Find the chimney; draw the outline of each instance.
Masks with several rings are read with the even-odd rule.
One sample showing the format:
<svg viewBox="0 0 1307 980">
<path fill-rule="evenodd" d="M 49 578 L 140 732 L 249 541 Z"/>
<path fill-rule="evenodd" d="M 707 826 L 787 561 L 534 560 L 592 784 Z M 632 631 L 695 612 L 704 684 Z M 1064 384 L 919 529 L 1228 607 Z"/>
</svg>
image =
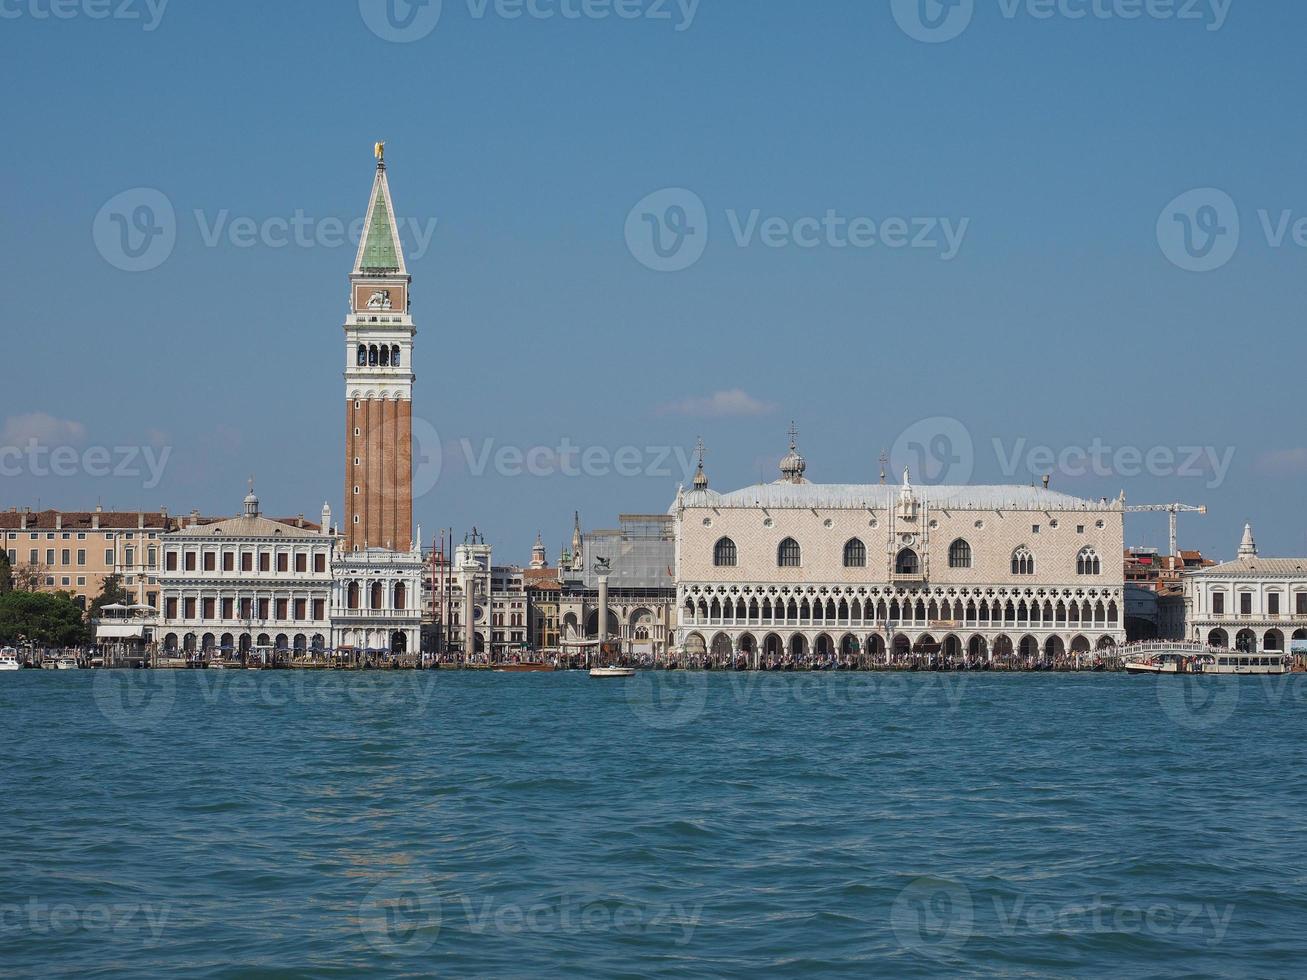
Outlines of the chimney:
<svg viewBox="0 0 1307 980">
<path fill-rule="evenodd" d="M 143 530 L 145 527 L 145 514 L 142 512 L 138 512 L 138 530 Z"/>
<path fill-rule="evenodd" d="M 1043 477 L 1042 483 L 1045 490 L 1049 489 L 1051 480 L 1051 474 L 1046 473 Z"/>
<path fill-rule="evenodd" d="M 91 516 L 91 530 L 100 530 L 100 520 L 101 508 L 98 504 Z"/>
<path fill-rule="evenodd" d="M 62 512 L 55 512 L 55 530 L 62 530 Z"/>
</svg>

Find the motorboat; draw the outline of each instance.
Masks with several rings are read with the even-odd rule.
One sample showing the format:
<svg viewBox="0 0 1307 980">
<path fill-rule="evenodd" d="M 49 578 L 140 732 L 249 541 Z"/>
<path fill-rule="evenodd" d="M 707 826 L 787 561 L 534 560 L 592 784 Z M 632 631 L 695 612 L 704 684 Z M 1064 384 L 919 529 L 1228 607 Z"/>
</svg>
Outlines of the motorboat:
<svg viewBox="0 0 1307 980">
<path fill-rule="evenodd" d="M 0 671 L 16 671 L 21 669 L 21 665 L 18 660 L 17 655 L 17 651 L 13 648 L 4 648 L 0 653 Z"/>
<path fill-rule="evenodd" d="M 598 667 L 592 668 L 589 672 L 590 678 L 609 679 L 629 678 L 635 676 L 636 672 L 634 667 Z"/>
</svg>

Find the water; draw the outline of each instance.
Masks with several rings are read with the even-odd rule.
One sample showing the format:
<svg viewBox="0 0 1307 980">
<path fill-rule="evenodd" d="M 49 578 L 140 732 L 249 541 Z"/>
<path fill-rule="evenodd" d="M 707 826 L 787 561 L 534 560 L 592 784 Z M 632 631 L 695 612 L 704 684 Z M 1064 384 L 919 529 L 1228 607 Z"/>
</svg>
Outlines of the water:
<svg viewBox="0 0 1307 980">
<path fill-rule="evenodd" d="M 1156 678 L 1097 675 L 645 675 L 629 682 L 597 682 L 580 675 L 82 672 L 0 674 L 0 786 L 8 834 L 0 874 L 0 972 L 10 975 L 132 976 L 177 971 L 204 976 L 388 975 L 505 976 L 1095 976 L 1296 975 L 1307 966 L 1304 754 L 1307 678 Z"/>
</svg>

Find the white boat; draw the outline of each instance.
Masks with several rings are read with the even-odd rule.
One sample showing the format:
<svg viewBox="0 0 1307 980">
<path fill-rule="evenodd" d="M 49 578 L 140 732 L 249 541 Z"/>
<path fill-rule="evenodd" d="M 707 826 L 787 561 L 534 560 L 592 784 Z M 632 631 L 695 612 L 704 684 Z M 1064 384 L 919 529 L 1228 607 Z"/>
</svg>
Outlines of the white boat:
<svg viewBox="0 0 1307 980">
<path fill-rule="evenodd" d="M 1124 669 L 1129 674 L 1275 675 L 1290 673 L 1291 661 L 1288 655 L 1280 652 L 1246 653 L 1241 651 L 1210 647 L 1202 643 L 1182 641 L 1155 641 L 1128 645 L 1122 651 Z"/>
<path fill-rule="evenodd" d="M 0 651 L 0 671 L 16 671 L 22 668 L 17 658 L 17 651 L 12 648 L 6 648 Z"/>
<path fill-rule="evenodd" d="M 64 657 L 55 662 L 55 670 L 76 670 L 80 668 L 76 660 L 70 657 Z"/>
<path fill-rule="evenodd" d="M 1291 672 L 1291 659 L 1289 655 L 1278 652 L 1266 652 L 1254 654 L 1221 649 L 1213 651 L 1211 658 L 1213 662 L 1204 666 L 1204 673 L 1225 675 L 1229 674 L 1242 675 L 1283 675 Z"/>
<path fill-rule="evenodd" d="M 594 667 L 589 672 L 590 678 L 603 678 L 607 679 L 622 678 L 629 678 L 634 676 L 636 672 L 635 668 L 621 667 Z"/>
</svg>

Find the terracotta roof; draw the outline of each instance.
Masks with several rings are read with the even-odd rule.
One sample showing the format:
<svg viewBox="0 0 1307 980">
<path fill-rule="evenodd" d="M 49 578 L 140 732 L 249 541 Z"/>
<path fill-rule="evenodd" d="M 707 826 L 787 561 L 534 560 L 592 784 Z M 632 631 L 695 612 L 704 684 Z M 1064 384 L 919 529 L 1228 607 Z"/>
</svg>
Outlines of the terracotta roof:
<svg viewBox="0 0 1307 980">
<path fill-rule="evenodd" d="M 50 510 L 26 513 L 11 510 L 0 512 L 0 530 L 21 530 L 26 516 L 28 530 L 89 530 L 93 528 L 94 518 L 99 517 L 99 529 L 139 529 L 143 515 L 145 528 L 155 530 L 173 530 L 177 525 L 177 518 L 162 512 L 77 512 Z M 62 527 L 57 527 L 58 519 L 61 519 Z"/>
</svg>

